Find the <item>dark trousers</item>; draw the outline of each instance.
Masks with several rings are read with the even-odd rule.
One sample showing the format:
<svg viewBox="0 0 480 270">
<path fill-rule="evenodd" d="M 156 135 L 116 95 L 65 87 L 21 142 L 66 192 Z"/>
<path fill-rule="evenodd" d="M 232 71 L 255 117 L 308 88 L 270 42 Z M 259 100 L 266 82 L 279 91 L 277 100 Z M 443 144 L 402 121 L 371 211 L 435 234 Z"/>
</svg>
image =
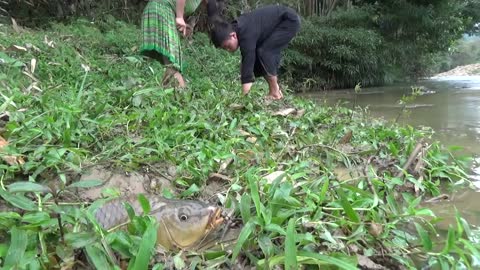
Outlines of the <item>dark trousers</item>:
<svg viewBox="0 0 480 270">
<path fill-rule="evenodd" d="M 263 41 L 261 45 L 257 47 L 256 54 L 256 59 L 254 67 L 254 73 L 256 77 L 265 76 L 277 76 L 280 64 L 282 51 L 287 47 L 289 43 L 296 35 L 300 29 L 300 18 L 293 9 L 288 8 L 288 12 L 284 13 L 282 20 L 274 29 L 270 35 Z"/>
</svg>

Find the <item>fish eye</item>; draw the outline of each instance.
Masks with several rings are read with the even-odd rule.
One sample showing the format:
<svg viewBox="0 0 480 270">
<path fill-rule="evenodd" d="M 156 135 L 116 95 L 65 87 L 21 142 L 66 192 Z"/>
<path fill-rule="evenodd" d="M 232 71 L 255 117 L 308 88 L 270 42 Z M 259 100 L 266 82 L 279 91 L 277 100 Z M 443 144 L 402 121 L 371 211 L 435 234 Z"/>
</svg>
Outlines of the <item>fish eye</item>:
<svg viewBox="0 0 480 270">
<path fill-rule="evenodd" d="M 188 216 L 184 214 L 181 214 L 179 217 L 180 220 L 183 221 L 187 221 L 188 220 Z"/>
</svg>

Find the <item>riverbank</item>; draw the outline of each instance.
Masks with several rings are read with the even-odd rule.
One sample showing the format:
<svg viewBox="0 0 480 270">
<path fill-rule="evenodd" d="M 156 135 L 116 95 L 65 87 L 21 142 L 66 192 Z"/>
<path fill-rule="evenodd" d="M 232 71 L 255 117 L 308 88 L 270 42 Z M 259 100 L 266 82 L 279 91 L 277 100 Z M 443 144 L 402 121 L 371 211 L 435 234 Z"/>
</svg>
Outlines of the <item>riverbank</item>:
<svg viewBox="0 0 480 270">
<path fill-rule="evenodd" d="M 3 88 L 1 135 L 9 141 L 3 156 L 14 157 L 0 166 L 2 173 L 0 195 L 5 203 L 21 208 L 24 212 L 1 212 L 0 217 L 0 256 L 2 264 L 48 268 L 67 266 L 74 269 L 86 264 L 107 270 L 120 260 L 127 264 L 142 255 L 160 267 L 183 269 L 187 267 L 227 269 L 272 268 L 280 264 L 291 270 L 306 265 L 347 269 L 374 269 L 382 266 L 397 269 L 416 266 L 410 254 L 421 255 L 423 263 L 448 265 L 469 264 L 471 256 L 479 253 L 471 239 L 475 234 L 459 217 L 457 226 L 449 230 L 447 241 L 438 240 L 430 211 L 419 206 L 423 197 L 434 197 L 440 194 L 439 182 L 460 184 L 466 181 L 466 162 L 455 159 L 437 143 L 427 144 L 421 140 L 432 135 L 429 131 L 397 126 L 369 118 L 360 110 L 342 107 L 318 105 L 311 101 L 297 98 L 285 87 L 286 100 L 267 104 L 262 97 L 268 92 L 264 82 L 257 83 L 247 98 L 242 96 L 238 79 L 238 56 L 214 49 L 205 35 L 195 34 L 191 43 L 185 42 L 189 89 L 183 91 L 159 87 L 164 70 L 159 64 L 138 56 L 138 28 L 119 22 L 98 28 L 85 20 L 69 25 L 55 25 L 47 31 L 23 30 L 3 26 L 1 40 L 6 50 L 0 56 L 6 74 L 0 78 Z M 234 245 L 199 254 L 193 252 L 167 253 L 155 261 L 143 243 L 150 236 L 141 222 L 132 224 L 126 234 L 121 231 L 105 232 L 94 226 L 90 216 L 96 205 L 90 205 L 83 189 L 97 184 L 94 180 L 129 182 L 118 191 L 108 190 L 103 194 L 136 193 L 138 182 L 147 187 L 144 191 L 167 197 L 199 199 L 224 206 L 242 226 Z M 409 223 L 414 230 L 403 230 Z M 460 255 L 460 260 L 452 260 L 454 255 Z"/>
<path fill-rule="evenodd" d="M 471 76 L 480 75 L 480 63 L 476 63 L 478 64 L 473 64 L 461 66 L 459 66 L 451 70 L 437 74 L 432 78 L 437 78 L 451 76 Z"/>
</svg>

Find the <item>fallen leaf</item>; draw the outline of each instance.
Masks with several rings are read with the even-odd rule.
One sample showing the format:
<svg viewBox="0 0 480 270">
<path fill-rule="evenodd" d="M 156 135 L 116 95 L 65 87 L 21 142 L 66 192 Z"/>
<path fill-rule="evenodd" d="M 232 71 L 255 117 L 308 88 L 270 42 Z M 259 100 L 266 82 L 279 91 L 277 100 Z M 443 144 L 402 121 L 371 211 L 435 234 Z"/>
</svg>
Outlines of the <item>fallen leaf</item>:
<svg viewBox="0 0 480 270">
<path fill-rule="evenodd" d="M 31 58 L 30 65 L 30 70 L 31 74 L 34 74 L 36 68 L 36 64 L 37 62 L 35 58 L 33 58 L 32 60 Z"/>
<path fill-rule="evenodd" d="M 246 150 L 243 152 L 239 152 L 237 155 L 238 157 L 249 160 L 254 159 L 256 157 L 257 153 L 251 150 Z"/>
<path fill-rule="evenodd" d="M 21 46 L 15 45 L 13 45 L 9 47 L 5 50 L 10 51 L 25 52 L 29 51 L 27 49 L 27 48 Z"/>
<path fill-rule="evenodd" d="M 221 164 L 219 168 L 218 173 L 220 173 L 226 170 L 227 167 L 233 162 L 233 158 L 230 158 L 228 159 Z"/>
<path fill-rule="evenodd" d="M 36 82 L 40 81 L 32 75 L 34 74 L 31 74 L 28 70 L 26 71 L 22 71 L 23 74 L 27 76 L 31 79 Z"/>
<path fill-rule="evenodd" d="M 39 48 L 34 45 L 30 43 L 26 43 L 25 46 L 27 49 L 32 49 L 37 52 L 41 52 L 41 50 Z"/>
<path fill-rule="evenodd" d="M 256 137 L 252 136 L 251 136 L 247 138 L 246 141 L 252 143 L 252 144 L 256 143 L 257 139 Z"/>
<path fill-rule="evenodd" d="M 289 116 L 287 115 L 291 114 L 295 113 L 296 109 L 294 108 L 285 108 L 287 109 L 283 109 L 272 114 L 275 116 Z"/>
<path fill-rule="evenodd" d="M 295 116 L 298 118 L 302 117 L 305 113 L 307 111 L 304 109 L 300 109 L 299 111 L 298 109 Z"/>
<path fill-rule="evenodd" d="M 48 46 L 52 48 L 56 47 L 55 46 L 53 41 L 49 41 L 47 36 L 45 34 L 44 39 L 44 43 Z"/>
<path fill-rule="evenodd" d="M 13 18 L 11 18 L 12 24 L 12 26 L 15 32 L 18 33 L 22 32 L 22 28 L 19 26 L 18 25 L 15 19 Z"/>
<path fill-rule="evenodd" d="M 12 166 L 15 165 L 23 164 L 26 162 L 20 157 L 16 158 L 18 157 L 12 156 L 2 155 L 3 160 L 8 164 Z M 0 136 L 0 151 L 9 144 L 7 140 Z"/>
<path fill-rule="evenodd" d="M 233 103 L 229 105 L 230 109 L 235 110 L 240 110 L 244 108 L 245 108 L 245 106 L 240 104 Z"/>
<path fill-rule="evenodd" d="M 42 92 L 44 91 L 37 86 L 38 84 L 38 82 L 34 82 L 28 86 L 25 90 L 24 92 L 26 93 L 30 93 L 32 89 L 34 89 L 40 92 Z"/>
<path fill-rule="evenodd" d="M 341 139 L 339 143 L 341 144 L 345 144 L 350 142 L 352 137 L 353 132 L 351 131 L 353 130 L 349 130 Z"/>
<path fill-rule="evenodd" d="M 382 234 L 383 230 L 383 225 L 372 222 L 369 227 L 369 233 L 376 238 L 380 236 Z"/>
<path fill-rule="evenodd" d="M 239 133 L 243 136 L 252 136 L 252 134 L 244 130 L 240 129 L 238 129 Z"/>
</svg>

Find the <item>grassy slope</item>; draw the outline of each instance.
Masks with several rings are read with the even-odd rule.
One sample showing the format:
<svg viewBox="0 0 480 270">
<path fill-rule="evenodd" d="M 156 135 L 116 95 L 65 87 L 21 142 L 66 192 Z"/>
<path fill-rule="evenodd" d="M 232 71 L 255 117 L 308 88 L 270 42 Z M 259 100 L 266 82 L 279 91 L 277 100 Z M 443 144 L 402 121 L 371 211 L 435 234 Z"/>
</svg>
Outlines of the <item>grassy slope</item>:
<svg viewBox="0 0 480 270">
<path fill-rule="evenodd" d="M 396 226 L 416 221 L 425 225 L 420 216 L 432 214 L 418 207 L 419 201 L 408 193 L 402 194 L 407 204 L 400 206 L 394 200 L 401 198 L 396 191 L 405 186 L 404 182 L 388 173 L 397 169 L 390 164 L 403 165 L 419 139 L 429 134 L 410 128 L 401 128 L 366 118 L 361 112 L 339 107 L 324 107 L 290 96 L 282 103 L 266 106 L 261 98 L 267 91 L 263 83 L 256 86 L 249 97 L 241 97 L 238 79 L 239 56 L 212 49 L 204 35 L 196 35 L 192 44 L 186 46 L 188 90 L 181 92 L 158 88 L 163 69 L 158 63 L 144 60 L 137 56 L 139 30 L 116 21 L 95 26 L 83 20 L 67 26 L 55 25 L 52 30 L 18 33 L 7 27 L 2 28 L 1 42 L 5 47 L 35 45 L 27 51 L 7 51 L 6 64 L 1 66 L 2 110 L 10 112 L 10 120 L 3 128 L 1 135 L 9 140 L 11 154 L 22 155 L 27 161 L 22 167 L 0 164 L 3 186 L 29 177 L 39 183 L 53 179 L 70 183 L 67 170 L 81 171 L 85 164 L 107 162 L 133 172 L 141 166 L 168 161 L 178 166 L 180 176 L 175 182 L 179 190 L 189 190 L 188 196 L 195 198 L 211 172 L 217 172 L 222 162 L 229 158 L 235 159 L 226 173 L 234 181 L 224 194 L 225 205 L 236 209 L 247 225 L 238 242 L 243 245 L 248 263 L 265 263 L 264 258 L 270 258 L 269 264 L 324 263 L 340 265 L 356 261 L 347 254 L 379 254 L 386 251 L 404 264 L 412 264 L 405 255 L 418 249 L 411 248 L 415 243 L 410 233 L 404 233 Z M 438 195 L 438 177 L 462 179 L 464 174 L 461 168 L 449 162 L 450 155 L 434 143 L 426 154 L 425 180 L 420 183 L 412 175 L 406 178 L 427 195 Z M 31 229 L 20 226 L 21 217 L 14 215 L 0 221 L 0 231 L 17 226 L 31 237 L 29 248 L 34 248 L 37 241 L 46 245 L 45 250 L 54 253 L 59 231 L 54 222 L 42 224 L 45 233 L 55 235 L 46 241 Z M 346 166 L 365 166 L 373 155 L 379 158 L 371 164 L 383 169 L 355 181 L 340 182 L 334 173 L 334 168 Z M 305 110 L 304 116 L 298 118 L 273 116 L 271 112 L 286 106 Z M 83 228 L 88 221 L 83 214 L 74 214 L 69 210 L 63 214 L 65 222 Z M 286 171 L 288 177 L 282 182 L 267 182 L 260 176 L 278 170 Z M 36 59 L 35 77 L 37 82 L 22 72 L 21 63 L 26 63 L 26 73 L 31 72 L 31 59 Z M 225 253 L 215 260 L 205 261 L 200 264 L 227 263 L 231 253 Z M 346 146 L 338 142 L 349 130 L 353 131 L 352 141 Z M 257 139 L 254 144 L 243 135 L 240 129 L 248 132 Z M 430 256 L 433 261 L 449 259 L 448 254 Z M 381 232 L 371 233 L 372 224 L 383 224 Z M 83 246 L 66 243 L 66 251 Z M 103 259 L 90 258 L 90 263 L 102 263 Z M 244 105 L 242 110 L 232 109 L 232 104 Z M 138 250 L 138 242 L 132 241 L 132 250 Z M 21 263 L 26 264 L 36 259 L 29 257 Z M 422 243 L 428 247 L 429 238 L 425 236 Z M 97 238 L 95 247 L 103 254 Z M 349 258 L 337 262 L 334 257 Z M 136 254 L 125 252 L 127 258 Z M 428 251 L 420 247 L 420 254 Z M 50 47 L 45 40 L 54 42 Z M 323 257 L 318 252 L 332 256 Z M 110 240 L 119 236 L 114 233 Z M 464 248 L 458 252 L 469 252 Z"/>
</svg>

